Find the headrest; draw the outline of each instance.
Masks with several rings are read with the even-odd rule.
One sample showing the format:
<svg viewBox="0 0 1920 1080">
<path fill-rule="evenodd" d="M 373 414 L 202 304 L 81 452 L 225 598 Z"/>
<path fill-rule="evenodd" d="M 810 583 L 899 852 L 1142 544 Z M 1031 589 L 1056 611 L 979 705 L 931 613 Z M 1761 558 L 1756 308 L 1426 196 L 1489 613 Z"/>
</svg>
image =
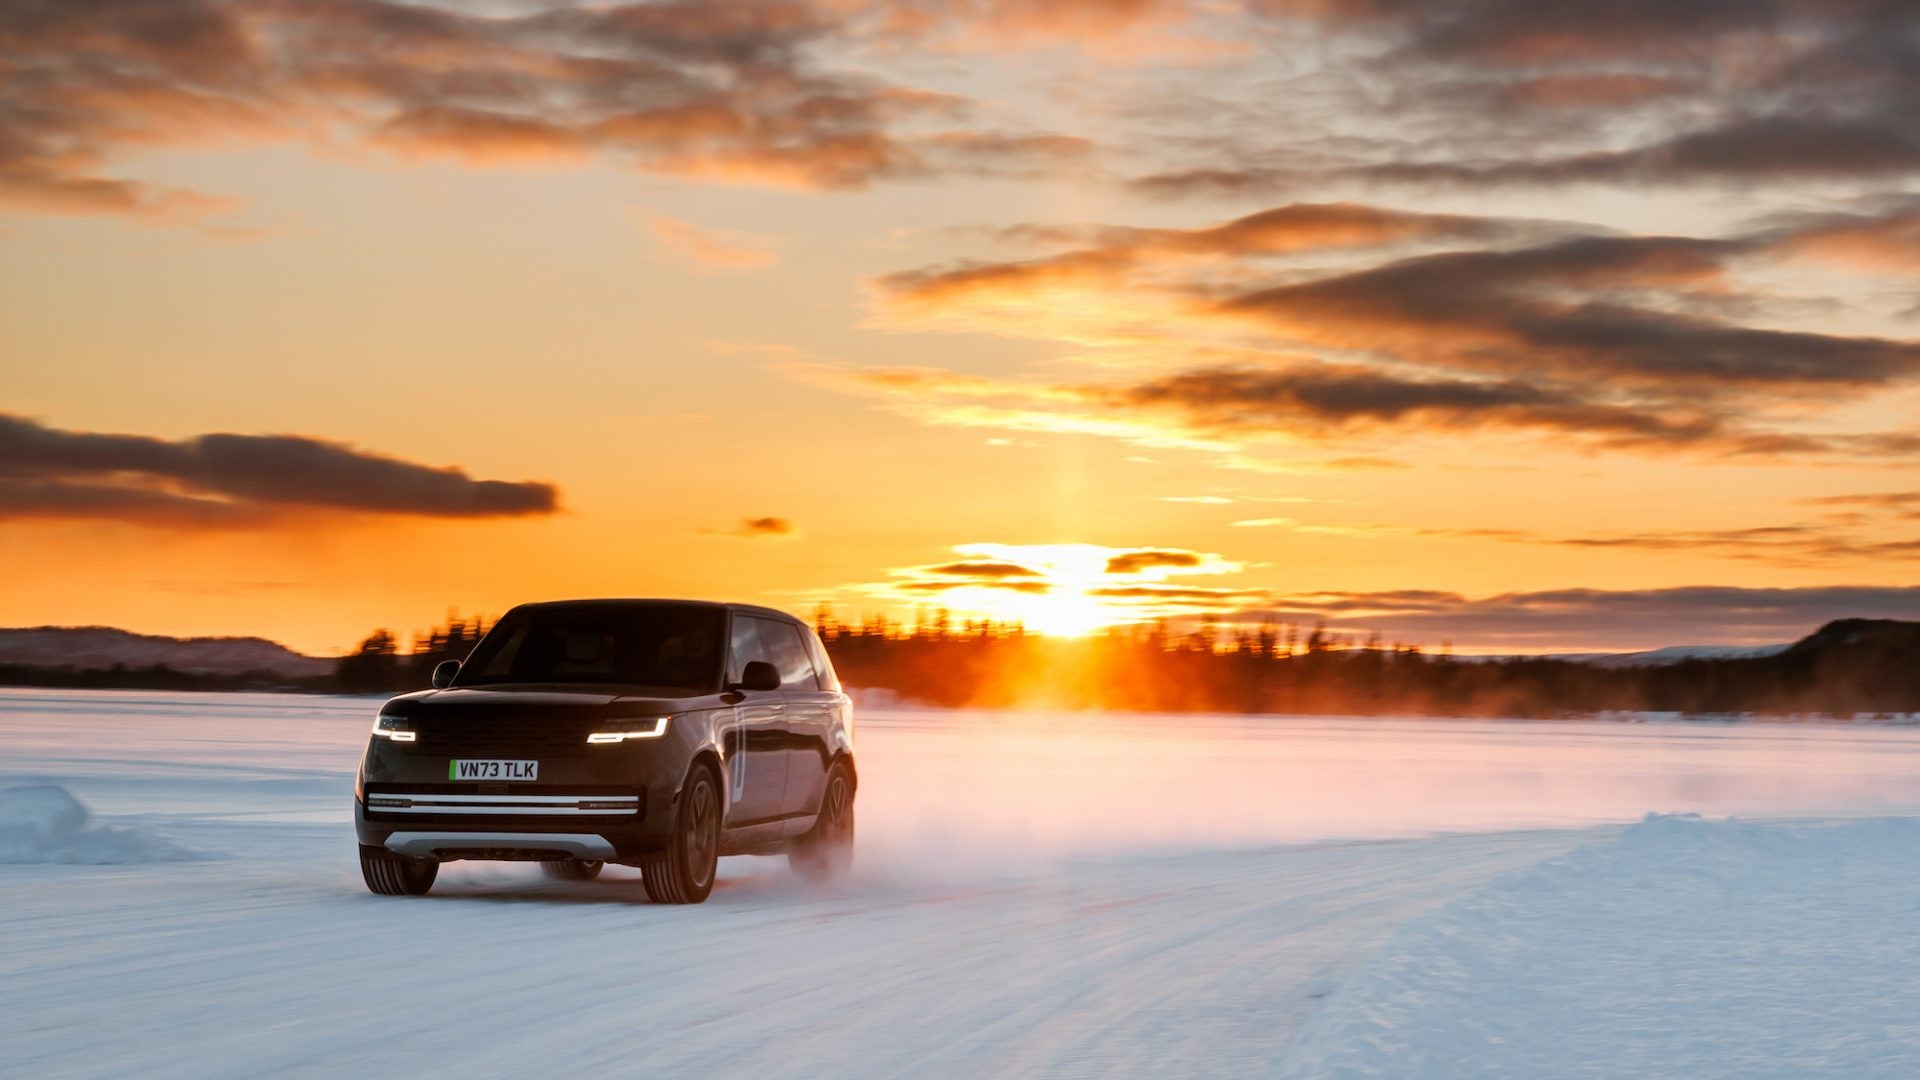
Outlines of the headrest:
<svg viewBox="0 0 1920 1080">
<path fill-rule="evenodd" d="M 572 631 L 567 634 L 565 648 L 567 662 L 574 664 L 591 664 L 599 662 L 603 658 L 604 644 L 603 636 L 597 632 L 587 631 Z"/>
</svg>

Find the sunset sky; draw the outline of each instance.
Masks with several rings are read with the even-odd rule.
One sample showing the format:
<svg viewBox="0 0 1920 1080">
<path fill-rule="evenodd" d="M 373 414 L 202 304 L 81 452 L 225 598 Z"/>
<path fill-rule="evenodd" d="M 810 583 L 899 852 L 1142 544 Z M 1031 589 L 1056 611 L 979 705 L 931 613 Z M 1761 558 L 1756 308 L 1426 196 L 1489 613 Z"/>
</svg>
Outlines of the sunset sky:
<svg viewBox="0 0 1920 1080">
<path fill-rule="evenodd" d="M 907 619 L 938 606 L 1068 634 L 1162 616 L 1312 622 L 1463 651 L 1571 650 L 1790 640 L 1839 615 L 1920 617 L 1920 12 L 1903 0 L 1461 0 L 1144 0 L 402 5 L 363 0 L 26 2 L 0 5 L 0 626 L 104 624 L 166 634 L 260 634 L 312 653 L 350 650 L 368 631 L 571 595 L 695 596 Z"/>
</svg>

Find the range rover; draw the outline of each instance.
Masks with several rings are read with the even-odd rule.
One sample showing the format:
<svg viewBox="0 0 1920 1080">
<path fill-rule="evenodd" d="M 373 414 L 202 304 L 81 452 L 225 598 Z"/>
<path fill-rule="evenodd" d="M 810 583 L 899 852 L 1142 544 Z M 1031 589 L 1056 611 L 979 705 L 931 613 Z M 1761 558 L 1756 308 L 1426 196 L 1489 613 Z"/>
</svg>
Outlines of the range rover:
<svg viewBox="0 0 1920 1080">
<path fill-rule="evenodd" d="M 445 661 L 432 674 L 433 689 L 397 696 L 380 707 L 357 778 L 354 811 L 364 881 L 378 895 L 420 895 L 432 888 L 440 863 L 457 860 L 535 861 L 554 879 L 592 880 L 607 862 L 639 867 L 647 896 L 657 903 L 698 903 L 710 896 L 721 854 L 784 854 L 798 873 L 812 880 L 832 879 L 852 862 L 856 783 L 851 708 L 820 641 L 805 624 L 785 613 L 755 606 L 678 600 L 589 600 L 526 604 L 506 613 L 463 661 Z"/>
</svg>

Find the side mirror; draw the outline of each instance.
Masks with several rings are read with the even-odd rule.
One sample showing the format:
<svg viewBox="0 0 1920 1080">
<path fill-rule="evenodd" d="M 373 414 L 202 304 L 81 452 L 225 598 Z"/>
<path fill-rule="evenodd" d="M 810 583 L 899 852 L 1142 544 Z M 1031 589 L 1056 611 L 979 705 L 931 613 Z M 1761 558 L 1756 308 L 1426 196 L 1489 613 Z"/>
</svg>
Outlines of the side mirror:
<svg viewBox="0 0 1920 1080">
<path fill-rule="evenodd" d="M 741 680 L 732 688 L 750 691 L 769 691 L 778 690 L 781 685 L 781 677 L 773 664 L 765 661 L 749 661 L 743 670 Z"/>
<path fill-rule="evenodd" d="M 450 686 L 461 668 L 461 663 L 457 660 L 445 660 L 436 665 L 432 673 L 431 684 L 434 689 L 442 689 Z"/>
</svg>

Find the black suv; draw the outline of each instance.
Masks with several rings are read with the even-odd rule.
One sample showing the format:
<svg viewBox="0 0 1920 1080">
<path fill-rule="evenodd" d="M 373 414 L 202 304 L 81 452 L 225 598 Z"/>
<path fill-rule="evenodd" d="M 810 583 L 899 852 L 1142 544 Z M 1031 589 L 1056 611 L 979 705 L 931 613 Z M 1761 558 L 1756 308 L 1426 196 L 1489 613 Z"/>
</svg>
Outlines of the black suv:
<svg viewBox="0 0 1920 1080">
<path fill-rule="evenodd" d="M 509 611 L 463 662 L 448 661 L 433 672 L 433 689 L 395 697 L 380 708 L 355 786 L 355 822 L 365 883 L 378 895 L 419 895 L 431 888 L 441 862 L 460 859 L 537 861 L 555 879 L 590 880 L 607 861 L 640 867 L 648 896 L 656 902 L 697 903 L 711 894 L 718 855 L 786 853 L 795 870 L 817 881 L 842 873 L 852 860 L 856 779 L 850 704 L 818 639 L 805 624 L 779 611 L 747 605 L 665 600 L 590 600 L 522 605 Z"/>
</svg>

